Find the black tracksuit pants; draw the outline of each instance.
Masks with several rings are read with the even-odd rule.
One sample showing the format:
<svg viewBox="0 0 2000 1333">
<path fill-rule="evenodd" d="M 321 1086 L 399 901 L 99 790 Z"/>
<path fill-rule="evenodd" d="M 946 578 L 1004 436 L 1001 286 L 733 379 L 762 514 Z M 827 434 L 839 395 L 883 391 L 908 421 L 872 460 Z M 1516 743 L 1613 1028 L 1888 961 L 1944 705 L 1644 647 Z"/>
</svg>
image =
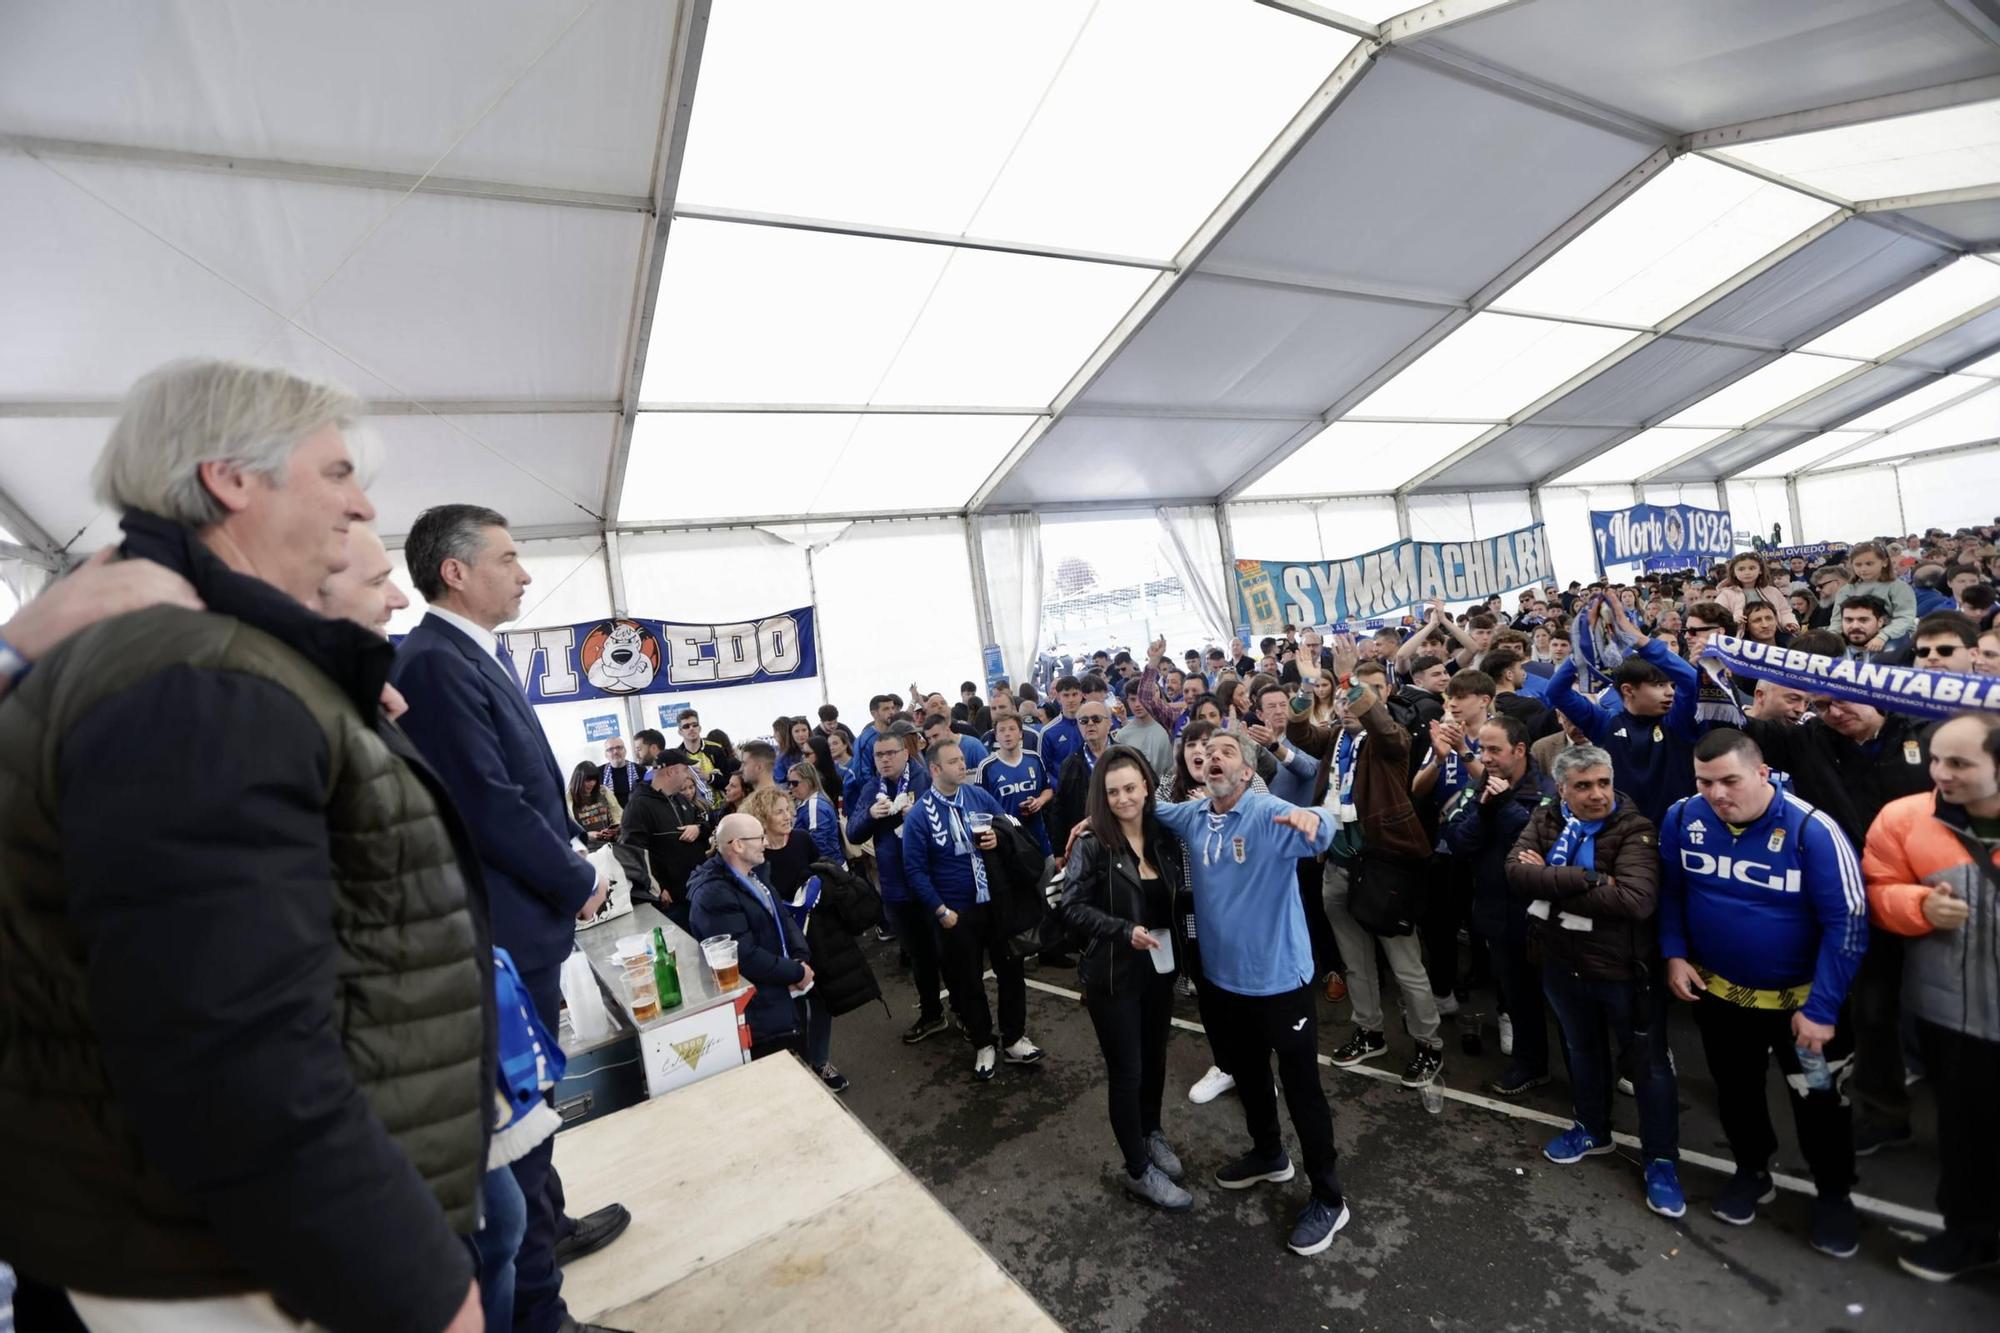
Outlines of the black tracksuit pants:
<svg viewBox="0 0 2000 1333">
<path fill-rule="evenodd" d="M 1277 1095 L 1268 1078 L 1271 1056 L 1276 1053 L 1279 1076 L 1313 1193 L 1336 1209 L 1342 1205 L 1332 1113 L 1319 1073 L 1315 991 L 1310 984 L 1270 996 L 1245 996 L 1208 984 L 1204 987 L 1202 1011 L 1224 1069 L 1233 1074 L 1255 1152 L 1260 1158 L 1273 1159 L 1284 1153 L 1277 1110 Z"/>
<path fill-rule="evenodd" d="M 1833 1089 L 1806 1092 L 1792 1079 L 1801 1075 L 1791 1027 L 1792 1010 L 1746 1008 L 1706 993 L 1694 1004 L 1695 1019 L 1718 1098 L 1720 1118 L 1739 1171 L 1766 1172 L 1778 1146 L 1766 1099 L 1768 1073 L 1773 1057 L 1787 1082 L 1787 1092 L 1802 1152 L 1822 1198 L 1847 1197 L 1856 1179 L 1852 1119 L 1844 1089 L 1853 1043 L 1844 1017 L 1823 1053 L 1835 1076 Z"/>
<path fill-rule="evenodd" d="M 960 911 L 955 927 L 939 930 L 945 979 L 954 1010 L 973 1046 L 1011 1045 L 1025 1034 L 1026 1009 L 1023 959 L 1013 956 L 991 904 L 974 904 Z M 993 1015 L 987 1001 L 983 975 L 989 964 L 996 977 L 999 1012 L 999 1038 L 996 1044 Z"/>
<path fill-rule="evenodd" d="M 1937 1198 L 1947 1231 L 1991 1243 L 2000 1236 L 2000 1137 L 1996 1137 L 1991 1123 L 1995 1108 L 2000 1106 L 2000 1045 L 1918 1019 L 1916 1025 L 1918 1042 L 1937 1101 L 1940 1180 Z"/>
</svg>

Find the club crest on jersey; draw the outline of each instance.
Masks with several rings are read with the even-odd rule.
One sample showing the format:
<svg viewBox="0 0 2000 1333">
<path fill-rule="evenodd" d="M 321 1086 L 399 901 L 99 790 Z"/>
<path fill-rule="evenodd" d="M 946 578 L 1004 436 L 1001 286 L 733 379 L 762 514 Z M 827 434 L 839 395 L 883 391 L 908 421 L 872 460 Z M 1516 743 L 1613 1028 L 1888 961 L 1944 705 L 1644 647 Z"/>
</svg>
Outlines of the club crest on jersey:
<svg viewBox="0 0 2000 1333">
<path fill-rule="evenodd" d="M 1241 836 L 1234 836 L 1231 841 L 1233 859 L 1238 865 L 1246 862 L 1246 846 L 1245 839 Z"/>
<path fill-rule="evenodd" d="M 1768 850 L 1774 853 L 1781 851 L 1785 838 L 1785 830 L 1780 827 L 1773 830 L 1767 843 Z"/>
</svg>

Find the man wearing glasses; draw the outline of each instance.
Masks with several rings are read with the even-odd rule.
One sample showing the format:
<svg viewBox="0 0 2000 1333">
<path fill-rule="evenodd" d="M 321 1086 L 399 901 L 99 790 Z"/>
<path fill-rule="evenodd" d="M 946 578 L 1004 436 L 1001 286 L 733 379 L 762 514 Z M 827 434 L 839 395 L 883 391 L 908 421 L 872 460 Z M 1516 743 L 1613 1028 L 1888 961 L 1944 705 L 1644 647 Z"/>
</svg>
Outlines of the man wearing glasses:
<svg viewBox="0 0 2000 1333">
<path fill-rule="evenodd" d="M 1915 628 L 1910 664 L 1919 668 L 1972 674 L 1979 669 L 1976 664 L 1979 635 L 1978 626 L 1972 619 L 1957 611 L 1939 611 L 1924 617 Z"/>
<path fill-rule="evenodd" d="M 1072 830 L 1085 819 L 1087 798 L 1092 774 L 1097 763 L 1110 744 L 1111 718 L 1107 704 L 1095 699 L 1078 706 L 1074 720 L 1084 739 L 1082 746 L 1065 759 L 1057 777 L 1055 801 L 1047 829 L 1051 847 L 1067 847 Z"/>
<path fill-rule="evenodd" d="M 628 761 L 624 739 L 615 737 L 605 742 L 604 751 L 605 761 L 601 770 L 601 786 L 612 792 L 621 809 L 630 804 L 631 794 L 644 780 L 644 770 L 639 764 Z"/>
<path fill-rule="evenodd" d="M 716 830 L 717 855 L 698 867 L 689 884 L 691 918 L 697 938 L 725 935 L 737 941 L 740 975 L 756 988 L 744 1013 L 752 1038 L 751 1060 L 794 1048 L 804 1028 L 799 999 L 813 982 L 810 948 L 790 912 L 779 905 L 753 873 L 765 861 L 765 837 L 757 818 L 741 812 L 724 816 Z"/>
</svg>

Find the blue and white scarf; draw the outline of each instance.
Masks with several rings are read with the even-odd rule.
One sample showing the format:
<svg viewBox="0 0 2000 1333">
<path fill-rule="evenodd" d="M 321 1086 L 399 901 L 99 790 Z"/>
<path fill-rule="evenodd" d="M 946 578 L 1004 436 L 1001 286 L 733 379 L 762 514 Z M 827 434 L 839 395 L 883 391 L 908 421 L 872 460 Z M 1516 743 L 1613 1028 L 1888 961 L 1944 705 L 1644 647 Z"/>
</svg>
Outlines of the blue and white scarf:
<svg viewBox="0 0 2000 1333">
<path fill-rule="evenodd" d="M 1784 687 L 1869 705 L 1878 709 L 1914 717 L 1947 718 L 1965 710 L 2000 714 L 2000 677 L 1978 675 L 1815 656 L 1800 651 L 1719 634 L 1711 637 L 1702 654 L 1705 663 L 1710 659 L 1734 671 Z"/>
<path fill-rule="evenodd" d="M 1342 823 L 1352 822 L 1358 817 L 1353 801 L 1353 790 L 1359 749 L 1366 738 L 1366 732 L 1350 732 L 1343 730 L 1335 746 L 1335 776 L 1333 809 Z"/>
<path fill-rule="evenodd" d="M 1587 822 L 1576 816 L 1565 801 L 1560 807 L 1566 824 L 1544 859 L 1550 867 L 1571 866 L 1588 871 L 1595 871 L 1595 839 L 1610 818 Z M 1594 923 L 1590 918 L 1565 912 L 1554 912 L 1551 900 L 1537 899 L 1529 905 L 1528 914 L 1544 920 L 1554 919 L 1562 928 L 1580 931 L 1594 930 Z"/>
<path fill-rule="evenodd" d="M 983 904 L 990 900 L 986 868 L 983 858 L 973 845 L 963 811 L 962 796 L 944 797 L 933 788 L 922 800 L 934 844 L 940 848 L 950 845 L 951 853 L 968 857 L 975 887 L 975 902 Z"/>
</svg>

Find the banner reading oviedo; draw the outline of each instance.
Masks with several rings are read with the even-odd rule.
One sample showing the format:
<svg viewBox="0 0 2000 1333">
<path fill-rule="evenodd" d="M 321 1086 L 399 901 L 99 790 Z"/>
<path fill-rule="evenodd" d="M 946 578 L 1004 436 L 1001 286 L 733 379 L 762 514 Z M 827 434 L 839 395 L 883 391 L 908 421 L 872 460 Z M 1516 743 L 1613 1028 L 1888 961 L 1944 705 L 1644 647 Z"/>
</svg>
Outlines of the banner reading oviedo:
<svg viewBox="0 0 2000 1333">
<path fill-rule="evenodd" d="M 502 637 L 533 705 L 718 688 L 782 680 L 809 679 L 817 674 L 813 608 L 799 608 L 750 621 L 698 624 L 631 618 L 616 618 L 556 627 L 506 631 Z"/>
<path fill-rule="evenodd" d="M 1725 559 L 1736 550 L 1731 516 L 1721 511 L 1682 504 L 1667 506 L 1640 504 L 1621 510 L 1589 512 L 1600 571 L 1622 564 L 1643 563 L 1647 569 L 1685 568 Z"/>
<path fill-rule="evenodd" d="M 1277 633 L 1285 623 L 1312 625 L 1364 620 L 1441 597 L 1448 603 L 1471 601 L 1546 581 L 1551 575 L 1542 524 L 1537 524 L 1496 537 L 1463 542 L 1400 542 L 1354 557 L 1332 561 L 1291 562 L 1242 559 L 1236 560 L 1238 619 L 1256 634 Z"/>
</svg>

